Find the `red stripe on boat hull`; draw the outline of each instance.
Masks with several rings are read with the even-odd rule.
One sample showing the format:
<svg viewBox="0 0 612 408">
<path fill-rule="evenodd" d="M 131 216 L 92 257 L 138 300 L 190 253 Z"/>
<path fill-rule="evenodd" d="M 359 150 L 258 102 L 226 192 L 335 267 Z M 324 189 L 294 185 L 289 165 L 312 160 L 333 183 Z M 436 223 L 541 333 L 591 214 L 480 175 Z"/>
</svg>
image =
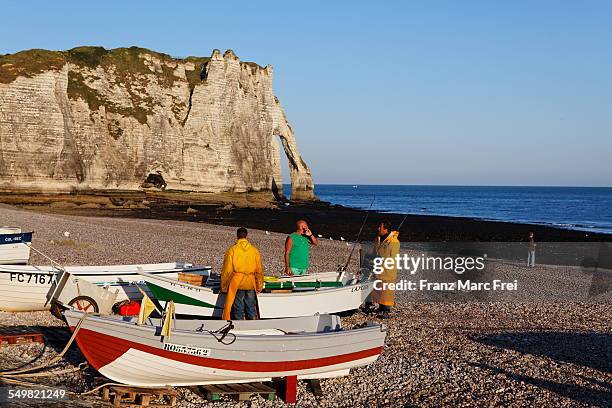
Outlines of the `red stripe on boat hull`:
<svg viewBox="0 0 612 408">
<path fill-rule="evenodd" d="M 291 371 L 324 367 L 379 355 L 384 347 L 377 347 L 356 352 L 333 356 L 306 360 L 262 362 L 252 362 L 218 359 L 206 357 L 201 357 L 168 351 L 142 344 L 133 342 L 87 329 L 81 328 L 76 338 L 77 344 L 90 364 L 97 370 L 114 361 L 130 349 L 134 349 L 184 363 L 205 367 L 244 372 L 276 372 Z"/>
</svg>

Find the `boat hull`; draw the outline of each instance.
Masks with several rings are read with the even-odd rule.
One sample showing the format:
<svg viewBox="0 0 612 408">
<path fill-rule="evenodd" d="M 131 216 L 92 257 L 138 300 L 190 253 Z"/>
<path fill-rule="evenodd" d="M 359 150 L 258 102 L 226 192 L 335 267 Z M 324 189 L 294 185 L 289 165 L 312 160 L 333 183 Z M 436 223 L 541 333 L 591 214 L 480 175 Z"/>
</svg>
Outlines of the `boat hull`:
<svg viewBox="0 0 612 408">
<path fill-rule="evenodd" d="M 50 266 L 12 265 L 0 265 L 0 311 L 8 311 L 12 312 L 46 310 L 50 309 L 46 296 L 55 281 L 57 270 Z M 83 279 L 118 291 L 117 301 L 128 299 L 140 299 L 142 296 L 133 282 L 142 282 L 140 275 L 140 269 L 154 275 L 159 275 L 171 278 L 177 278 L 179 272 L 187 270 L 191 272 L 195 269 L 179 263 L 163 263 L 161 264 L 123 265 L 97 266 L 73 266 L 64 268 L 71 274 Z"/>
<path fill-rule="evenodd" d="M 295 376 L 299 378 L 325 378 L 348 374 L 350 369 L 372 363 L 377 359 L 383 349 L 385 334 L 380 325 L 345 331 L 329 330 L 325 332 L 271 335 L 258 335 L 240 334 L 240 323 L 236 322 L 238 333 L 231 344 L 220 343 L 212 334 L 205 331 L 197 332 L 176 330 L 168 339 L 156 335 L 156 326 L 141 326 L 111 318 L 87 317 L 76 337 L 77 343 L 90 364 L 103 375 L 114 381 L 135 386 L 182 386 L 260 381 L 278 377 Z M 82 315 L 70 310 L 65 314 L 69 324 L 73 329 Z M 201 351 L 205 356 L 176 352 L 183 347 Z"/>
<path fill-rule="evenodd" d="M 16 244 L 8 244 L 0 246 L 0 265 L 19 264 L 27 264 L 30 256 L 30 247 L 23 243 L 18 243 Z"/>
<path fill-rule="evenodd" d="M 0 265 L 19 264 L 27 264 L 30 256 L 30 247 L 26 244 L 31 242 L 32 238 L 32 233 L 28 233 L 22 234 L 20 228 L 0 227 Z"/>
<path fill-rule="evenodd" d="M 334 314 L 357 309 L 366 299 L 373 289 L 373 282 L 368 281 L 361 283 L 335 288 L 329 288 L 317 290 L 289 292 L 285 293 L 261 293 L 257 295 L 259 315 L 261 319 L 283 318 L 321 314 Z M 175 310 L 177 314 L 209 317 L 221 317 L 225 301 L 225 294 L 216 292 L 209 288 L 196 286 L 159 276 L 143 274 L 143 278 L 155 298 L 162 303 L 172 299 L 175 304 Z"/>
</svg>

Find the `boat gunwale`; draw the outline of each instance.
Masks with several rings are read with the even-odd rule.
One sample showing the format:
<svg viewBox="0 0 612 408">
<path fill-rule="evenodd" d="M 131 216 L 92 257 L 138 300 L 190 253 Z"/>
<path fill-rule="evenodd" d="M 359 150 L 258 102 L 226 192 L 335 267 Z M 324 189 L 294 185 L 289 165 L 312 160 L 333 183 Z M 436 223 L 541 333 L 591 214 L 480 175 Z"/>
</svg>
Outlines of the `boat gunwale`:
<svg viewBox="0 0 612 408">
<path fill-rule="evenodd" d="M 212 270 L 211 266 L 204 266 L 185 264 L 191 266 L 182 266 L 178 263 L 174 263 L 174 267 L 145 270 L 141 272 L 136 269 L 156 265 L 171 265 L 173 263 L 161 264 L 140 264 L 118 265 L 100 265 L 76 266 L 72 265 L 65 268 L 67 272 L 74 276 L 100 277 L 123 275 L 131 276 L 132 275 L 142 275 L 142 273 L 146 273 L 154 275 L 167 273 L 182 272 L 188 272 Z M 51 265 L 37 266 L 39 265 L 8 265 L 0 265 L 0 274 L 10 274 L 14 273 L 31 274 L 55 274 L 61 272 L 58 268 Z M 107 267 L 126 267 L 126 270 L 103 270 Z M 84 270 L 79 268 L 97 268 L 90 270 Z"/>
<path fill-rule="evenodd" d="M 386 330 L 384 325 L 372 322 L 368 322 L 367 326 L 349 329 L 341 328 L 340 330 L 309 332 L 265 335 L 259 334 L 243 334 L 245 333 L 234 334 L 238 337 L 258 341 L 273 339 L 291 339 L 292 341 L 314 336 L 321 337 L 333 335 L 341 335 L 344 337 L 348 335 L 361 334 L 378 331 L 385 333 Z M 138 325 L 132 321 L 129 322 L 109 316 L 91 316 L 96 320 L 89 320 L 95 323 L 96 322 L 102 321 L 108 324 L 116 324 L 146 332 L 153 332 L 153 337 L 136 336 L 147 339 L 154 338 L 159 338 L 161 344 L 166 343 L 160 340 L 163 336 L 154 335 L 160 326 L 147 325 Z M 207 329 L 200 333 L 193 330 L 179 329 L 172 329 L 172 333 L 188 337 L 200 337 L 208 332 Z M 65 313 L 73 314 L 80 317 L 73 317 L 77 320 L 81 318 L 83 313 L 73 310 L 67 310 Z M 264 319 L 268 322 L 276 319 Z M 75 326 L 69 325 L 71 329 Z"/>
<path fill-rule="evenodd" d="M 299 291 L 288 293 L 258 293 L 257 297 L 274 297 L 276 298 L 284 296 L 311 296 L 318 293 L 324 293 L 328 294 L 343 291 L 348 291 L 348 289 L 352 289 L 359 286 L 368 285 L 374 282 L 369 280 L 364 282 L 358 282 L 353 284 L 336 287 L 315 288 L 314 290 L 303 291 Z M 212 289 L 208 287 L 192 285 L 188 283 L 179 281 L 171 278 L 160 276 L 154 276 L 154 279 L 163 281 L 174 286 L 179 286 L 187 287 L 188 290 L 200 292 L 209 292 L 213 294 L 218 295 L 223 292 L 216 292 Z M 147 272 L 140 274 L 146 279 Z M 165 289 L 172 290 L 165 287 Z M 145 279 L 147 283 L 149 282 Z M 152 281 L 151 283 L 155 285 Z"/>
</svg>

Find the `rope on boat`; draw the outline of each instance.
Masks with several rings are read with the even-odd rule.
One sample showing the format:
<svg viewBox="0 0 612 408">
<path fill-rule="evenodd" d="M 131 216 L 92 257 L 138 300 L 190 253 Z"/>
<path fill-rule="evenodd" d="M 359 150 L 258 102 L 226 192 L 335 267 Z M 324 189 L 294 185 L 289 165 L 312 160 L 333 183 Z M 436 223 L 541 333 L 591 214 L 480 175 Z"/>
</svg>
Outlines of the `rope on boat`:
<svg viewBox="0 0 612 408">
<path fill-rule="evenodd" d="M 32 243 L 26 243 L 27 246 L 43 257 L 51 262 L 51 267 L 55 268 L 62 272 L 66 271 L 65 267 L 63 266 L 59 263 L 51 258 L 41 251 L 35 248 L 30 244 Z"/>
<path fill-rule="evenodd" d="M 88 363 L 81 363 L 76 367 L 72 367 L 60 370 L 56 370 L 47 372 L 31 373 L 24 373 L 13 376 L 23 378 L 28 378 L 45 377 L 62 374 L 70 373 L 79 371 L 83 370 L 88 367 Z"/>
<path fill-rule="evenodd" d="M 77 324 L 68 342 L 59 355 L 58 355 L 45 364 L 23 369 L 6 371 L 0 372 L 0 379 L 5 380 L 16 380 L 16 378 L 27 377 L 41 377 L 59 374 L 64 372 L 64 370 L 58 372 L 52 371 L 45 373 L 36 373 L 37 375 L 30 374 L 31 372 L 50 367 L 62 359 L 65 354 L 74 341 L 83 323 L 88 316 L 85 312 Z M 84 368 L 83 363 L 73 371 L 78 371 Z"/>
<path fill-rule="evenodd" d="M 219 342 L 225 345 L 229 345 L 233 344 L 236 340 L 236 335 L 232 333 L 229 332 L 233 329 L 234 329 L 234 325 L 232 321 L 229 321 L 226 326 L 223 327 L 215 331 L 209 331 L 210 334 Z M 228 334 L 232 334 L 233 338 L 230 342 L 225 342 L 223 341 Z M 217 337 L 217 334 L 221 334 L 221 337 Z"/>
<path fill-rule="evenodd" d="M 235 342 L 237 337 L 234 333 L 230 333 L 235 327 L 231 319 L 226 325 L 214 331 L 212 331 L 205 329 L 203 324 L 200 328 L 196 329 L 196 331 L 201 332 L 207 332 L 213 336 L 217 341 L 225 345 L 230 345 Z M 224 342 L 225 337 L 229 334 L 229 335 L 234 336 L 230 342 Z M 222 336 L 218 336 L 219 333 Z"/>
<path fill-rule="evenodd" d="M 59 355 L 55 357 L 47 363 L 37 366 L 25 369 L 0 372 L 0 379 L 3 383 L 21 386 L 51 388 L 55 388 L 52 386 L 20 380 L 27 378 L 35 378 L 53 376 L 80 371 L 88 367 L 88 363 L 81 363 L 78 367 L 74 367 L 61 370 L 37 373 L 31 373 L 31 371 L 36 371 L 51 366 L 60 360 L 65 354 L 75 339 L 83 323 L 89 315 L 85 313 L 76 325 L 71 337 Z M 70 394 L 84 396 L 95 393 L 106 386 L 125 386 L 125 384 L 110 382 L 98 386 L 88 391 L 81 393 L 77 393 L 66 390 L 66 392 Z"/>
<path fill-rule="evenodd" d="M 99 385 L 91 390 L 81 393 L 78 395 L 83 396 L 88 395 L 94 393 L 103 388 L 107 386 L 126 386 L 126 384 L 110 382 Z M 130 386 L 130 388 L 138 388 L 136 387 Z M 148 388 L 152 388 L 150 387 L 145 387 Z"/>
</svg>

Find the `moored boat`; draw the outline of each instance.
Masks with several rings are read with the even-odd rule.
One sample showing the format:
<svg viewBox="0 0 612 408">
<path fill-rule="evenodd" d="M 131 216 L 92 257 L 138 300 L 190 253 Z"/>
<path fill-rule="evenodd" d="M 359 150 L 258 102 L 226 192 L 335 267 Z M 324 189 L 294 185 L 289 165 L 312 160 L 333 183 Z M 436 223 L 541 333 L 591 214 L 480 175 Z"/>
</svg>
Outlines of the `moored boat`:
<svg viewBox="0 0 612 408">
<path fill-rule="evenodd" d="M 30 256 L 30 248 L 27 244 L 32 242 L 32 232 L 22 233 L 21 228 L 9 227 L 0 227 L 0 265 L 7 264 L 27 264 Z"/>
<path fill-rule="evenodd" d="M 317 314 L 338 313 L 358 309 L 373 290 L 373 281 L 366 281 L 337 287 L 323 288 L 314 287 L 308 290 L 261 293 L 257 295 L 259 314 L 260 318 L 265 319 L 304 316 L 309 316 Z M 153 296 L 162 304 L 171 300 L 175 302 L 176 314 L 210 317 L 221 317 L 225 301 L 225 294 L 219 292 L 218 288 L 197 286 L 182 282 L 166 277 L 144 273 L 142 276 Z"/>
<path fill-rule="evenodd" d="M 58 266 L 8 265 L 0 265 L 0 311 L 32 311 L 49 309 L 50 306 L 47 301 L 47 295 L 56 279 L 60 270 Z M 145 272 L 153 276 L 163 276 L 169 278 L 177 278 L 179 272 L 186 272 L 195 274 L 207 272 L 210 268 L 194 266 L 190 264 L 174 262 L 170 263 L 94 266 L 67 266 L 61 268 L 79 278 L 101 286 L 106 286 L 118 291 L 117 301 L 129 299 L 136 300 L 141 299 L 141 293 L 133 283 L 142 281 L 141 272 Z"/>
<path fill-rule="evenodd" d="M 299 379 L 326 378 L 347 375 L 351 368 L 367 365 L 375 361 L 383 350 L 385 336 L 384 325 L 369 323 L 364 327 L 348 330 L 342 330 L 340 318 L 336 316 L 322 315 L 298 318 L 232 322 L 233 327 L 223 320 L 176 320 L 174 328 L 168 337 L 159 335 L 161 323 L 158 319 L 149 319 L 148 324 L 138 326 L 134 320 L 115 316 L 101 317 L 70 310 L 63 313 L 72 331 L 80 324 L 76 337 L 76 342 L 91 366 L 103 375 L 113 381 L 134 386 L 180 386 L 265 381 L 280 377 L 295 376 Z"/>
</svg>

